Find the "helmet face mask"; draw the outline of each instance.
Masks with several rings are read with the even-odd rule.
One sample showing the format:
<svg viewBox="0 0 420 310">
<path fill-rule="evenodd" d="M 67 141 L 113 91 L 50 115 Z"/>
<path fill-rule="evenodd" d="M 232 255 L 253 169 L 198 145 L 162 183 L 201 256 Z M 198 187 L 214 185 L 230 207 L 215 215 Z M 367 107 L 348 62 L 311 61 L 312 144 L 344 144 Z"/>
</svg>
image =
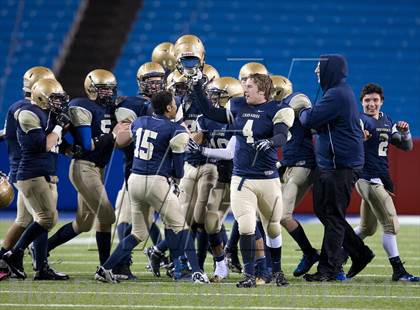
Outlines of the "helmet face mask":
<svg viewBox="0 0 420 310">
<path fill-rule="evenodd" d="M 48 102 L 49 110 L 50 110 L 54 113 L 59 114 L 63 112 L 67 112 L 68 108 L 69 100 L 69 96 L 64 92 L 62 93 L 52 93 L 48 98 Z"/>
<path fill-rule="evenodd" d="M 114 106 L 117 96 L 117 82 L 115 76 L 109 71 L 101 69 L 97 69 L 92 71 L 86 76 L 84 84 L 86 94 L 90 100 L 94 101 L 98 104 L 105 106 Z"/>
<path fill-rule="evenodd" d="M 188 77 L 192 77 L 196 75 L 199 70 L 201 66 L 201 63 L 199 58 L 194 56 L 186 56 L 181 58 L 179 62 L 181 69 L 181 73 Z"/>
<path fill-rule="evenodd" d="M 213 106 L 218 107 L 224 107 L 229 100 L 230 98 L 228 93 L 226 90 L 222 90 L 215 88 L 210 88 L 212 89 L 208 89 L 207 92 L 208 99 L 212 102 Z"/>
<path fill-rule="evenodd" d="M 240 82 L 236 79 L 229 77 L 223 77 L 219 78 L 215 78 L 212 82 L 210 82 L 207 86 L 206 92 L 208 97 L 216 107 L 225 107 L 227 103 L 231 98 L 236 97 L 243 96 L 243 91 Z"/>
<path fill-rule="evenodd" d="M 150 98 L 153 94 L 165 89 L 165 83 L 164 78 L 161 74 L 157 76 L 150 76 L 145 78 L 141 81 L 138 82 L 139 86 L 139 89 L 140 93 Z"/>
</svg>

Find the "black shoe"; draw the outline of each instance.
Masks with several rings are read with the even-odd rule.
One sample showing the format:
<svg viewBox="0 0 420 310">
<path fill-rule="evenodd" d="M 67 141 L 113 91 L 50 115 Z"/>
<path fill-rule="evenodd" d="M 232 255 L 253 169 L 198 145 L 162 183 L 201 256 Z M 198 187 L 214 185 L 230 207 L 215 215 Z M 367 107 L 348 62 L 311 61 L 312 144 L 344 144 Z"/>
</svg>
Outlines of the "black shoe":
<svg viewBox="0 0 420 310">
<path fill-rule="evenodd" d="M 420 278 L 409 273 L 408 273 L 404 267 L 402 262 L 399 262 L 401 263 L 392 266 L 393 268 L 392 282 L 393 281 L 412 282 L 419 282 L 420 280 Z"/>
<path fill-rule="evenodd" d="M 67 274 L 59 272 L 57 272 L 53 269 L 51 268 L 47 265 L 45 265 L 40 271 L 36 271 L 36 272 L 33 279 L 34 281 L 43 280 L 68 280 L 69 278 L 69 276 Z"/>
<path fill-rule="evenodd" d="M 336 277 L 334 276 L 319 272 L 317 272 L 313 274 L 305 274 L 303 277 L 306 281 L 311 282 L 325 282 L 336 281 Z"/>
<path fill-rule="evenodd" d="M 314 251 L 314 253 L 310 255 L 308 255 L 304 254 L 301 260 L 296 268 L 293 273 L 294 277 L 299 277 L 307 273 L 315 263 L 319 261 L 320 256 L 317 251 Z"/>
<path fill-rule="evenodd" d="M 247 274 L 243 275 L 245 276 L 244 279 L 238 282 L 237 281 L 236 287 L 239 288 L 249 288 L 256 287 L 256 280 L 255 276 Z"/>
<path fill-rule="evenodd" d="M 285 286 L 289 285 L 289 284 L 283 272 L 283 271 L 280 270 L 280 271 L 273 274 L 273 277 L 278 287 L 279 286 Z"/>
<path fill-rule="evenodd" d="M 124 264 L 117 265 L 117 266 L 113 268 L 112 272 L 115 277 L 119 280 L 130 280 L 134 281 L 139 279 L 131 272 L 129 263 L 122 263 Z"/>
<path fill-rule="evenodd" d="M 151 267 L 153 273 L 156 277 L 160 277 L 160 267 L 165 258 L 164 254 L 155 248 L 154 247 L 149 257 L 149 263 Z"/>
<path fill-rule="evenodd" d="M 9 251 L 3 255 L 3 259 L 6 263 L 10 270 L 12 274 L 14 274 L 16 278 L 21 279 L 25 279 L 27 276 L 23 268 L 23 252 L 21 251 L 14 253 L 11 251 Z"/>
<path fill-rule="evenodd" d="M 357 260 L 353 261 L 353 262 L 346 276 L 348 278 L 352 278 L 362 271 L 367 265 L 367 264 L 371 262 L 375 255 L 368 247 L 366 247 L 366 251 L 364 256 L 361 258 Z"/>
<path fill-rule="evenodd" d="M 242 273 L 242 268 L 241 264 L 239 260 L 238 254 L 238 250 L 236 249 L 231 249 L 226 247 L 225 249 L 225 253 L 230 271 L 234 273 Z"/>
</svg>

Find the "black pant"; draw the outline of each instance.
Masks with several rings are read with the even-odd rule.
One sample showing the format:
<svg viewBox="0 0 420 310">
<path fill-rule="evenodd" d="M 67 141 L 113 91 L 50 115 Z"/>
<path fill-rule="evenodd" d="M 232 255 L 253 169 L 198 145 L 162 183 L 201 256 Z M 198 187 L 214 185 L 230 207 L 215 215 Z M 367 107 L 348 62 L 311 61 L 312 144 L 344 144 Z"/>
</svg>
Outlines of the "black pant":
<svg viewBox="0 0 420 310">
<path fill-rule="evenodd" d="M 344 256 L 342 248 L 349 254 L 353 261 L 358 259 L 364 255 L 366 250 L 364 243 L 355 233 L 353 229 L 345 219 L 345 215 L 350 201 L 352 189 L 358 177 L 358 171 L 346 168 L 333 170 L 323 170 L 318 168 L 315 172 L 315 176 L 313 188 L 313 200 L 315 213 L 324 226 L 324 234 L 320 259 L 318 266 L 319 272 L 331 275 L 336 275 L 340 270 Z"/>
</svg>

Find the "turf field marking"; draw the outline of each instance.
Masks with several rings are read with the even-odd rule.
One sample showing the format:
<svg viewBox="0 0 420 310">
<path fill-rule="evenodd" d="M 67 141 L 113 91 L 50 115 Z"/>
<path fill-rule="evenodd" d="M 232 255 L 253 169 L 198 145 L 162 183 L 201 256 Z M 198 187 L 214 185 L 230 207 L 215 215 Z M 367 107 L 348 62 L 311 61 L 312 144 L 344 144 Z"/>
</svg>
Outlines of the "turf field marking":
<svg viewBox="0 0 420 310">
<path fill-rule="evenodd" d="M 298 307 L 278 307 L 256 306 L 209 306 L 187 305 L 149 305 L 151 304 L 143 305 L 109 305 L 87 304 L 18 304 L 9 303 L 5 304 L 0 304 L 0 307 L 26 307 L 49 308 L 71 308 L 75 307 L 82 308 L 130 308 L 128 309 L 136 308 L 143 309 L 147 308 L 164 309 L 170 309 L 174 308 L 179 309 L 244 309 L 267 310 L 315 310 L 315 309 L 319 310 L 319 308 Z M 336 310 L 362 310 L 364 309 L 348 308 L 325 308 L 323 309 Z M 373 309 L 383 309 L 381 308 L 370 308 Z"/>
<path fill-rule="evenodd" d="M 209 296 L 252 297 L 291 297 L 291 294 L 268 294 L 264 293 L 260 294 L 244 293 L 191 293 L 193 292 L 187 293 L 178 292 L 174 293 L 166 292 L 113 292 L 105 291 L 107 292 L 89 291 L 74 291 L 70 292 L 56 291 L 24 291 L 0 290 L 0 294 L 5 293 L 34 294 L 40 295 L 45 294 L 68 295 L 72 294 L 79 295 L 132 295 L 167 296 Z M 411 299 L 416 300 L 420 299 L 420 296 L 383 295 L 381 296 L 375 295 L 339 295 L 317 294 L 293 294 L 293 297 L 314 298 L 312 297 L 335 298 L 349 298 L 353 299 L 357 298 L 370 299 Z"/>
</svg>

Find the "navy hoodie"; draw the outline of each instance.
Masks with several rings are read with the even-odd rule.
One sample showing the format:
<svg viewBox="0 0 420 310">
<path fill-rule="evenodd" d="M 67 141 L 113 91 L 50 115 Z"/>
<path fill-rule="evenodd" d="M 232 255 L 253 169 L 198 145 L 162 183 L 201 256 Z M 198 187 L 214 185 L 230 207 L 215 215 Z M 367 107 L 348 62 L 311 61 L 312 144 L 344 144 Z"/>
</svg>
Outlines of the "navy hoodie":
<svg viewBox="0 0 420 310">
<path fill-rule="evenodd" d="M 322 169 L 332 169 L 347 168 L 362 169 L 364 162 L 363 137 L 360 123 L 360 119 L 355 96 L 353 91 L 347 83 L 345 79 L 348 74 L 348 69 L 346 60 L 343 56 L 335 54 L 336 55 L 322 55 L 320 63 L 320 84 L 323 91 L 323 96 L 312 108 L 301 111 L 300 116 L 300 120 L 303 126 L 307 128 L 312 128 L 317 131 L 315 151 L 317 165 Z"/>
</svg>

